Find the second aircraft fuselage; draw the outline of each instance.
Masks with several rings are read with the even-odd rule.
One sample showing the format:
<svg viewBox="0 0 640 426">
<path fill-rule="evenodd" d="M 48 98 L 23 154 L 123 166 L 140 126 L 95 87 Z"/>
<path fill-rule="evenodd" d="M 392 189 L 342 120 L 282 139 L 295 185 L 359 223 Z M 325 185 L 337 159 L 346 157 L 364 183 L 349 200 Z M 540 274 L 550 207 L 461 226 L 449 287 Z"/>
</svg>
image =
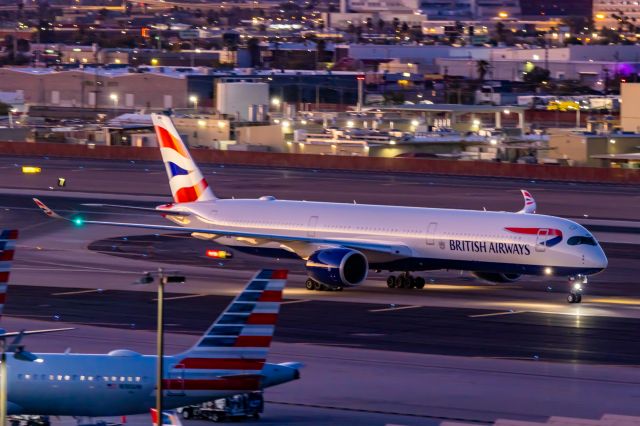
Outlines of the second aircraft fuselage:
<svg viewBox="0 0 640 426">
<path fill-rule="evenodd" d="M 546 215 L 447 209 L 276 200 L 270 197 L 259 199 L 226 199 L 173 205 L 168 209 L 188 211 L 192 215 L 181 217 L 168 217 L 175 222 L 186 227 L 230 230 L 343 241 L 346 247 L 351 242 L 372 242 L 397 246 L 397 252 L 385 253 L 361 250 L 367 257 L 371 269 L 419 271 L 423 270 L 446 269 L 538 275 L 585 275 L 600 272 L 607 266 L 607 258 L 593 237 L 584 227 L 570 220 Z M 305 258 L 314 251 L 327 248 L 322 244 L 271 241 L 266 239 L 219 237 L 215 240 L 228 246 L 253 253 L 279 257 L 288 254 L 294 257 Z"/>
</svg>

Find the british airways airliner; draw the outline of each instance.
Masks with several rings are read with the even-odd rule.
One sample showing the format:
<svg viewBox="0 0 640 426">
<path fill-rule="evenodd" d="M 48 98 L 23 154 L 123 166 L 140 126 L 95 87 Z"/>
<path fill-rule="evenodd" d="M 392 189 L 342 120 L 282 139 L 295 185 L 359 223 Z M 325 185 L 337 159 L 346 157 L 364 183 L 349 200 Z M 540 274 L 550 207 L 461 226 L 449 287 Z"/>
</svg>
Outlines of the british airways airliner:
<svg viewBox="0 0 640 426">
<path fill-rule="evenodd" d="M 276 257 L 291 257 L 305 261 L 308 275 L 306 286 L 309 290 L 338 289 L 360 285 L 366 280 L 369 270 L 385 270 L 401 274 L 389 276 L 387 283 L 390 288 L 422 288 L 425 284 L 424 278 L 412 276 L 412 272 L 445 269 L 472 271 L 477 277 L 494 282 L 512 282 L 522 275 L 567 276 L 570 282 L 569 303 L 580 303 L 587 276 L 605 270 L 608 260 L 594 237 L 582 226 L 567 219 L 535 214 L 535 200 L 524 190 L 525 207 L 517 213 L 281 200 L 268 195 L 255 199 L 221 199 L 216 196 L 195 163 L 169 117 L 152 113 L 158 142 L 169 179 L 174 202 L 147 210 L 158 212 L 178 226 L 96 221 L 83 221 L 87 223 L 190 232 L 195 238 L 210 239 L 240 251 Z M 37 200 L 37 204 L 50 216 L 60 217 Z M 98 206 L 127 207 L 99 204 Z"/>
</svg>

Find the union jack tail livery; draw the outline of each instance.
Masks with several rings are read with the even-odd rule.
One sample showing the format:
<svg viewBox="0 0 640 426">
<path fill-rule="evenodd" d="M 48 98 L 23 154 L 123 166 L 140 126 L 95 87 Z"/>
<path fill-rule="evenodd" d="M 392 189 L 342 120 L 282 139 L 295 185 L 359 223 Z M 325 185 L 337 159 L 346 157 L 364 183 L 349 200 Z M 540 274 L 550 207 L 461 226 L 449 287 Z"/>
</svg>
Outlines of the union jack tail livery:
<svg viewBox="0 0 640 426">
<path fill-rule="evenodd" d="M 187 148 L 169 117 L 159 114 L 151 114 L 157 137 L 158 143 L 168 176 L 173 197 L 176 203 L 214 200 L 216 198 L 203 175 L 193 160 Z"/>
<path fill-rule="evenodd" d="M 250 281 L 245 288 L 230 304 L 195 345 L 187 351 L 174 357 L 176 362 L 169 371 L 169 377 L 181 377 L 180 380 L 167 380 L 167 389 L 179 387 L 193 396 L 213 390 L 235 390 L 239 392 L 259 390 L 262 386 L 262 372 L 273 336 L 287 274 L 287 270 L 270 270 L 264 269 L 257 273 Z"/>
<path fill-rule="evenodd" d="M 15 245 L 18 234 L 18 230 L 0 230 L 0 316 L 2 315 L 6 297 L 11 265 L 13 258 L 15 249 Z"/>
</svg>

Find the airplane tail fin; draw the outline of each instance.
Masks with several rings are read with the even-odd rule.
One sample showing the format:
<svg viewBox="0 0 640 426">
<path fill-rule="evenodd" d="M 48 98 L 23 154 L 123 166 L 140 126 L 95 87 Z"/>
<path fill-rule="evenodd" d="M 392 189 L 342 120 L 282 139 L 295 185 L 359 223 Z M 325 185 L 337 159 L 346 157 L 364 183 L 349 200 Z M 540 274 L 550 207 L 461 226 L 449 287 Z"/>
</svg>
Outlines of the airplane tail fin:
<svg viewBox="0 0 640 426">
<path fill-rule="evenodd" d="M 249 391 L 261 389 L 261 374 L 273 336 L 287 276 L 287 270 L 273 270 L 263 269 L 252 278 L 241 293 L 235 298 L 192 348 L 174 357 L 177 363 L 172 368 L 172 374 L 180 374 L 185 378 L 179 385 L 186 390 L 228 390 Z"/>
<path fill-rule="evenodd" d="M 177 131 L 170 117 L 159 114 L 151 114 L 154 127 L 156 132 L 158 143 L 169 180 L 173 198 L 176 203 L 215 200 L 215 196 L 193 159 Z"/>
<path fill-rule="evenodd" d="M 2 315 L 6 297 L 11 265 L 13 259 L 16 240 L 18 236 L 18 230 L 0 230 L 0 316 Z"/>
</svg>

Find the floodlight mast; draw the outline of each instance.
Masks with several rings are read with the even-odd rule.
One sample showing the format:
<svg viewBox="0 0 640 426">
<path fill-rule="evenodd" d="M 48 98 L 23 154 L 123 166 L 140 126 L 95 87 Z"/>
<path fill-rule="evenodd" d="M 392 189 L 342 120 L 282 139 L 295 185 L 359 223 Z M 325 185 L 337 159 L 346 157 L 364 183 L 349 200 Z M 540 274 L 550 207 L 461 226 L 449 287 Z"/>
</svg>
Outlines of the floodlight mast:
<svg viewBox="0 0 640 426">
<path fill-rule="evenodd" d="M 156 350 L 157 354 L 156 373 L 156 408 L 159 418 L 159 423 L 161 422 L 163 410 L 163 405 L 164 387 L 163 389 L 164 369 L 164 311 L 163 307 L 164 301 L 164 286 L 168 283 L 184 283 L 186 279 L 185 276 L 181 275 L 176 271 L 166 271 L 162 268 L 158 268 L 156 272 L 145 272 L 143 276 L 138 280 L 137 284 L 150 284 L 154 282 L 154 278 L 158 277 L 157 304 L 157 331 Z M 4 425 L 0 422 L 0 426 Z"/>
</svg>

